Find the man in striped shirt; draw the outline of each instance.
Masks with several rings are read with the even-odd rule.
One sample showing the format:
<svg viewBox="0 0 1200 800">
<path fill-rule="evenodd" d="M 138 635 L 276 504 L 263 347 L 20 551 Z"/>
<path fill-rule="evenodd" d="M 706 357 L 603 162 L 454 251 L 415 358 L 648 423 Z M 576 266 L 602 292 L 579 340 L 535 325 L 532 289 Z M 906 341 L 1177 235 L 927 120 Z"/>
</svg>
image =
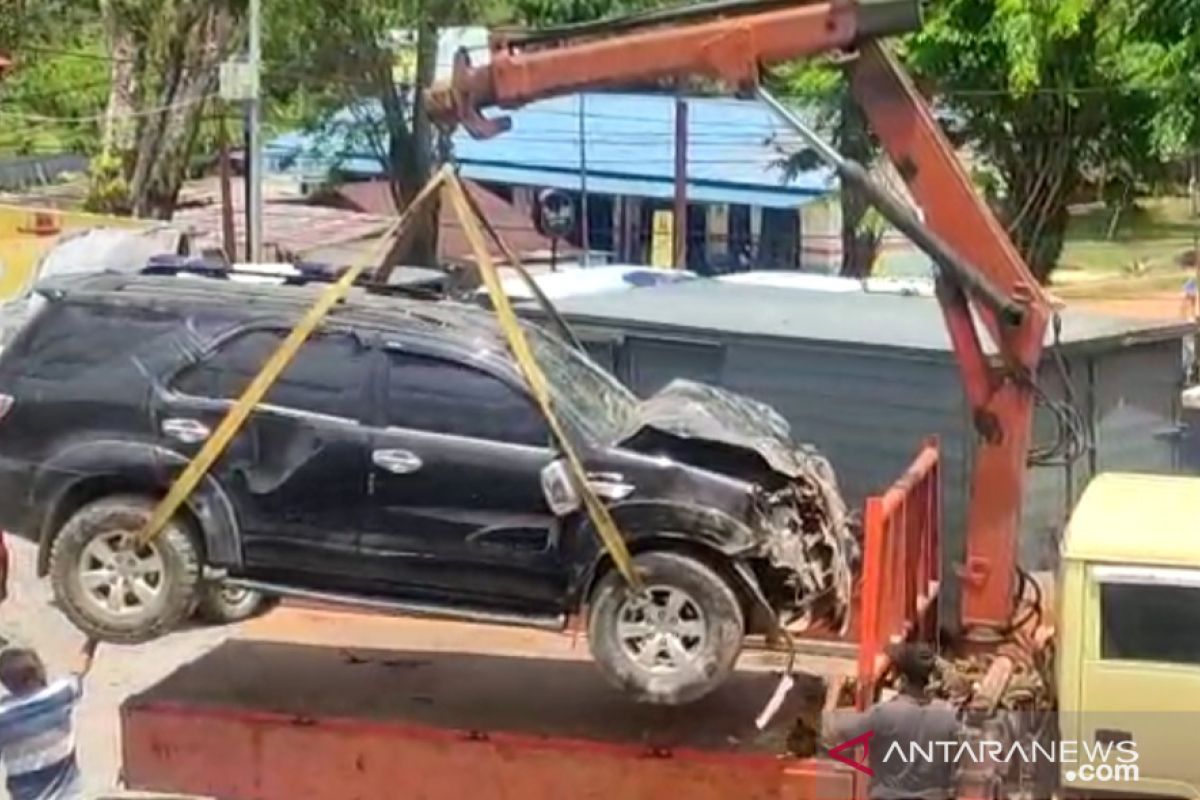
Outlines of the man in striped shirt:
<svg viewBox="0 0 1200 800">
<path fill-rule="evenodd" d="M 34 650 L 10 648 L 0 652 L 0 682 L 9 695 L 0 702 L 0 761 L 5 767 L 8 791 L 12 800 L 83 800 L 81 778 L 76 760 L 73 727 L 73 711 L 81 695 L 83 677 L 91 666 L 96 644 L 90 641 L 83 649 L 80 668 L 76 673 L 49 683 L 44 665 Z"/>
</svg>

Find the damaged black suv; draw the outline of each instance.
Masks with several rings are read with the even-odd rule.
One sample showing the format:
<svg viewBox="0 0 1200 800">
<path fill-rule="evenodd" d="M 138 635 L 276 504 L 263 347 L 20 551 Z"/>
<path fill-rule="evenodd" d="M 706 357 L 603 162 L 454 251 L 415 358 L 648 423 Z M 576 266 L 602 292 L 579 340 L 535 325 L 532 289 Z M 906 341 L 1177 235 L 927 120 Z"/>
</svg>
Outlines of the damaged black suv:
<svg viewBox="0 0 1200 800">
<path fill-rule="evenodd" d="M 191 612 L 206 586 L 219 582 L 283 596 L 292 595 L 408 613 L 557 628 L 584 612 L 592 653 L 608 679 L 644 701 L 673 704 L 694 700 L 719 685 L 732 669 L 746 633 L 845 620 L 854 539 L 832 473 L 820 456 L 791 442 L 785 421 L 764 405 L 700 384 L 679 382 L 642 402 L 586 357 L 535 325 L 526 330 L 551 384 L 554 404 L 584 459 L 593 489 L 608 503 L 646 583 L 644 592 L 629 591 L 606 557 L 492 317 L 478 308 L 452 303 L 356 294 L 337 307 L 296 358 L 180 513 L 154 543 L 138 550 L 130 543 L 161 496 L 314 297 L 314 289 L 168 277 L 102 275 L 41 288 L 48 301 L 0 357 L 0 526 L 35 540 L 58 601 L 77 627 L 104 640 L 135 643 L 167 632 Z"/>
</svg>

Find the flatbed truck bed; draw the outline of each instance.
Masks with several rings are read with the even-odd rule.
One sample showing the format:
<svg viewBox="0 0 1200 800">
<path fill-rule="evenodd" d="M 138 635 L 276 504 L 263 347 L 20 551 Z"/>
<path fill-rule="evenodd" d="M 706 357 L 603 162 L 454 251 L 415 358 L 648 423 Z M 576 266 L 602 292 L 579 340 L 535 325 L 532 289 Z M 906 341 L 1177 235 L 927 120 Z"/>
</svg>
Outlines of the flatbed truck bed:
<svg viewBox="0 0 1200 800">
<path fill-rule="evenodd" d="M 684 797 L 694 800 L 801 798 L 839 800 L 853 796 L 853 771 L 827 760 L 784 757 L 792 722 L 823 699 L 821 672 L 853 670 L 853 661 L 829 657 L 806 658 L 800 681 L 771 725 L 759 732 L 753 721 L 776 687 L 771 658 L 751 651 L 729 684 L 698 703 L 677 709 L 633 704 L 605 682 L 586 656 L 586 642 L 570 635 L 287 607 L 247 627 L 244 633 L 126 702 L 122 710 L 123 776 L 128 788 L 236 800 L 383 798 L 641 798 Z"/>
</svg>

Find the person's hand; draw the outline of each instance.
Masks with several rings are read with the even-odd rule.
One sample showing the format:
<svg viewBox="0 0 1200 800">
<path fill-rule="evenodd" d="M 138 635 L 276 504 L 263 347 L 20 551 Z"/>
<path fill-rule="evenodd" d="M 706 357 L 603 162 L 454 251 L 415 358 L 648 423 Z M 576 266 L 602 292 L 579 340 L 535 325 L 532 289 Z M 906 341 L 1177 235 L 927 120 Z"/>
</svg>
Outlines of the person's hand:
<svg viewBox="0 0 1200 800">
<path fill-rule="evenodd" d="M 838 674 L 833 676 L 828 680 L 826 685 L 825 710 L 830 711 L 837 708 L 842 693 L 848 681 L 848 677 L 843 674 Z"/>
</svg>

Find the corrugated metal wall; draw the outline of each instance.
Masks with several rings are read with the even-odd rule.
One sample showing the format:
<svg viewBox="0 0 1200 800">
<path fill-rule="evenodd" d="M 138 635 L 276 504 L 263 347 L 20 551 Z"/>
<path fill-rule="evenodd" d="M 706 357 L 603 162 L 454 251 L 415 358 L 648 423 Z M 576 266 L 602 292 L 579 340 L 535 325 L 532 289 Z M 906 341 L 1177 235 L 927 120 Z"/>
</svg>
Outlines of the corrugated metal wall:
<svg viewBox="0 0 1200 800">
<path fill-rule="evenodd" d="M 1041 467 L 1030 470 L 1023 517 L 1022 563 L 1032 569 L 1053 569 L 1057 566 L 1059 536 L 1071 509 L 1091 478 L 1100 472 L 1119 471 L 1174 473 L 1181 471 L 1180 440 L 1181 344 L 1173 340 L 1112 347 L 1067 359 L 1069 371 L 1079 402 L 1093 432 L 1093 449 L 1069 471 L 1063 467 Z M 1055 397 L 1063 397 L 1062 383 L 1055 370 L 1044 368 L 1041 377 L 1043 386 Z M 1053 433 L 1048 416 L 1040 413 L 1035 423 L 1035 441 L 1046 441 Z"/>
<path fill-rule="evenodd" d="M 722 336 L 678 338 L 656 332 L 591 325 L 577 331 L 595 357 L 642 396 L 652 394 L 676 376 L 713 383 L 770 403 L 791 422 L 796 440 L 814 443 L 832 460 L 847 499 L 858 508 L 866 496 L 887 487 L 910 462 L 921 441 L 930 434 L 940 437 L 944 461 L 945 568 L 950 570 L 962 560 L 973 434 L 957 368 L 949 353 L 920 356 L 905 352 Z M 1094 452 L 1068 470 L 1062 466 L 1033 468 L 1027 485 L 1021 548 L 1022 562 L 1032 569 L 1051 569 L 1057 564 L 1058 538 L 1067 513 L 1095 470 L 1174 471 L 1178 464 L 1176 439 L 1169 435 L 1177 426 L 1180 382 L 1180 343 L 1167 341 L 1076 354 L 1066 361 L 1078 401 L 1096 431 Z M 1056 370 L 1046 365 L 1041 380 L 1050 395 L 1062 397 L 1065 390 Z M 1040 412 L 1035 422 L 1035 442 L 1048 441 L 1055 431 L 1048 415 Z"/>
<path fill-rule="evenodd" d="M 1137 344 L 1105 353 L 1095 359 L 1092 412 L 1097 434 L 1096 464 L 1098 471 L 1129 470 L 1157 472 L 1174 472 L 1179 468 L 1178 431 L 1182 365 L 1180 344 L 1175 342 Z"/>
</svg>

